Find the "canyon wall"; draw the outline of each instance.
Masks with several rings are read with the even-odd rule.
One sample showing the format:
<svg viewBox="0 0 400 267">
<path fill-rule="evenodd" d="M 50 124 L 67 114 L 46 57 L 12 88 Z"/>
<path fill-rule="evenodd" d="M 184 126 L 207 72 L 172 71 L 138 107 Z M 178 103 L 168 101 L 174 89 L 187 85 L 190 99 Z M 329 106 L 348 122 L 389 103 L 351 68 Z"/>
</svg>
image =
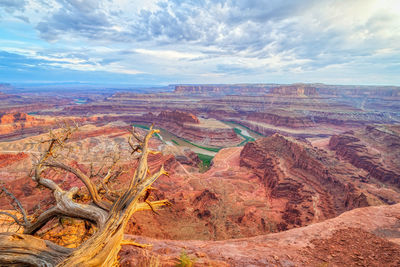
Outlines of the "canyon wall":
<svg viewBox="0 0 400 267">
<path fill-rule="evenodd" d="M 317 89 L 314 87 L 303 85 L 291 85 L 289 86 L 281 86 L 272 88 L 270 92 L 271 94 L 275 94 L 283 96 L 318 96 Z"/>
<path fill-rule="evenodd" d="M 252 170 L 259 178 L 266 188 L 268 198 L 284 201 L 282 220 L 278 227 L 282 230 L 307 224 L 313 221 L 334 217 L 347 210 L 369 205 L 367 196 L 352 183 L 350 176 L 343 175 L 341 170 L 336 167 L 337 163 L 329 158 L 324 152 L 320 151 L 301 141 L 292 139 L 276 134 L 268 138 L 264 138 L 247 144 L 242 150 L 240 164 Z M 355 172 L 353 169 L 348 172 Z"/>
<path fill-rule="evenodd" d="M 388 126 L 383 125 L 379 126 L 368 126 L 363 129 L 356 131 L 350 131 L 343 134 L 332 136 L 329 143 L 330 149 L 334 150 L 338 156 L 348 161 L 355 166 L 366 170 L 371 178 L 374 178 L 384 183 L 394 185 L 400 188 L 400 130 L 399 126 Z"/>
<path fill-rule="evenodd" d="M 203 119 L 200 121 L 196 116 L 191 113 L 179 111 L 161 111 L 158 115 L 151 113 L 145 114 L 139 117 L 133 118 L 131 119 L 137 122 L 154 123 L 156 127 L 160 127 L 166 129 L 173 134 L 181 138 L 186 139 L 197 144 L 221 147 L 228 146 L 234 146 L 238 144 L 242 141 L 237 135 L 234 129 L 216 121 Z"/>
</svg>

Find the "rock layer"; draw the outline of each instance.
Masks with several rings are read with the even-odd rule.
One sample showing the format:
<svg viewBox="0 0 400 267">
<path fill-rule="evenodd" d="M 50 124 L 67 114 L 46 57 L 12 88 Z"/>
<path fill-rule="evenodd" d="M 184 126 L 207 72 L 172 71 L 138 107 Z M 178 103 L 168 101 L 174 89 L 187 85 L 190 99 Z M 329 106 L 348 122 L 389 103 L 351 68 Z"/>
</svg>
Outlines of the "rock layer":
<svg viewBox="0 0 400 267">
<path fill-rule="evenodd" d="M 0 138 L 9 138 L 26 135 L 28 134 L 32 135 L 32 134 L 47 130 L 48 126 L 54 124 L 54 120 L 37 119 L 32 116 L 28 115 L 25 113 L 15 112 L 17 113 L 6 113 L 0 114 Z"/>
<path fill-rule="evenodd" d="M 156 193 L 156 197 L 160 199 L 168 197 L 174 205 L 169 209 L 159 211 L 160 215 L 151 219 L 136 215 L 130 233 L 141 234 L 153 237 L 175 239 L 222 239 L 243 237 L 284 230 L 307 225 L 334 217 L 348 210 L 360 207 L 388 203 L 396 203 L 400 201 L 400 196 L 392 189 L 380 189 L 379 184 L 364 184 L 362 180 L 366 173 L 348 163 L 340 162 L 330 153 L 314 148 L 308 143 L 276 134 L 247 144 L 244 148 L 231 148 L 222 150 L 215 156 L 211 169 L 203 174 L 196 174 L 190 167 L 178 163 L 171 157 L 167 166 L 171 173 L 170 177 L 162 177 L 154 186 L 160 189 Z"/>
<path fill-rule="evenodd" d="M 182 251 L 198 266 L 321 266 L 400 266 L 400 230 L 399 226 L 400 210 L 400 204 L 390 206 L 382 206 L 361 208 L 346 212 L 339 217 L 315 224 L 278 233 L 248 238 L 220 241 L 178 241 L 153 239 L 140 236 L 133 236 L 127 235 L 126 238 L 153 245 L 151 250 L 145 250 L 132 247 L 124 247 L 120 253 L 122 266 L 138 266 L 148 264 L 152 262 L 160 262 L 164 266 L 175 266 L 180 263 Z"/>
<path fill-rule="evenodd" d="M 210 119 L 203 119 L 201 120 L 191 113 L 179 111 L 162 111 L 157 115 L 150 113 L 146 114 L 134 120 L 149 123 L 154 123 L 156 127 L 160 127 L 166 129 L 173 134 L 181 138 L 186 139 L 197 144 L 215 146 L 219 147 L 232 146 L 239 144 L 242 140 L 237 135 L 233 129 L 217 121 Z"/>
<path fill-rule="evenodd" d="M 283 201 L 281 221 L 278 225 L 279 230 L 306 225 L 313 221 L 317 221 L 336 216 L 344 211 L 359 207 L 370 205 L 368 197 L 351 182 L 352 178 L 350 175 L 343 175 L 337 166 L 338 162 L 330 159 L 321 151 L 313 148 L 308 144 L 276 134 L 268 138 L 264 138 L 247 144 L 242 150 L 240 164 L 252 170 L 259 178 L 266 188 L 268 198 Z M 354 169 L 350 172 L 356 173 Z"/>
<path fill-rule="evenodd" d="M 400 189 L 400 126 L 386 126 L 382 125 L 380 126 L 368 126 L 361 130 L 347 132 L 343 134 L 332 136 L 329 143 L 329 147 L 336 152 L 336 155 L 347 160 L 356 167 L 361 168 L 367 171 L 369 176 L 365 177 L 366 182 L 370 178 L 374 178 L 384 183 L 397 186 Z"/>
<path fill-rule="evenodd" d="M 275 87 L 271 89 L 270 93 L 275 94 L 281 95 L 281 96 L 285 95 L 292 96 L 316 96 L 318 95 L 317 90 L 315 87 L 302 85 L 292 85 L 290 86 L 283 86 Z"/>
</svg>

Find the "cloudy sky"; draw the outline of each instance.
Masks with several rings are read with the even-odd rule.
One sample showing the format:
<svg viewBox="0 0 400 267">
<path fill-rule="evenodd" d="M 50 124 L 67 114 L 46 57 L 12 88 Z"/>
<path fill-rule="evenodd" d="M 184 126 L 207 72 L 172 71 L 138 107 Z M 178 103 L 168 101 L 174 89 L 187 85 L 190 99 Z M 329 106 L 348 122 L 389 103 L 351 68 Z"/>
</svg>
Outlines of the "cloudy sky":
<svg viewBox="0 0 400 267">
<path fill-rule="evenodd" d="M 321 82 L 335 84 L 385 84 L 400 85 L 400 0 L 290 0 L 143 0 L 0 0 L 0 82 L 72 82 L 145 84 L 194 83 L 240 83 L 263 82 L 289 83 L 296 82 Z"/>
</svg>

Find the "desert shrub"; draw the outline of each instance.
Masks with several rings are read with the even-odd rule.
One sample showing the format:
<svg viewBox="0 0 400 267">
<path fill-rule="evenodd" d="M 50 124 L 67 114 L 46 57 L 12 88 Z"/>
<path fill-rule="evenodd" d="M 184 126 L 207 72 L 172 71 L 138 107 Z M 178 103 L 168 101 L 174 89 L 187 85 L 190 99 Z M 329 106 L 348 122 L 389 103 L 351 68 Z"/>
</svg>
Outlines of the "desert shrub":
<svg viewBox="0 0 400 267">
<path fill-rule="evenodd" d="M 179 263 L 175 266 L 180 267 L 190 267 L 194 266 L 196 259 L 197 258 L 191 257 L 187 254 L 185 250 L 182 250 L 182 251 L 179 258 L 178 259 Z"/>
<path fill-rule="evenodd" d="M 213 156 L 203 154 L 199 153 L 197 153 L 198 156 L 201 161 L 198 166 L 200 172 L 204 172 L 208 170 L 210 168 L 213 157 Z"/>
</svg>

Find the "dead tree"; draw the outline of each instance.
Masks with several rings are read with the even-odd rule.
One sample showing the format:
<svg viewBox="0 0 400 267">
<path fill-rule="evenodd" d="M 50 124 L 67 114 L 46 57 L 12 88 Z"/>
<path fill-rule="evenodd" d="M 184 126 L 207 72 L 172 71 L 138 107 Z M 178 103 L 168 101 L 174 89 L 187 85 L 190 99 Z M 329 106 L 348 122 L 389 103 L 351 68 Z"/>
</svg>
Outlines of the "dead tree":
<svg viewBox="0 0 400 267">
<path fill-rule="evenodd" d="M 144 210 L 155 210 L 160 207 L 169 204 L 168 200 L 148 201 L 147 193 L 153 183 L 162 175 L 167 175 L 163 167 L 153 175 L 149 173 L 147 158 L 149 153 L 157 153 L 149 149 L 149 141 L 152 135 L 159 131 L 151 128 L 143 139 L 133 130 L 131 131 L 133 138 L 129 137 L 129 144 L 134 153 L 141 153 L 138 159 L 138 164 L 128 187 L 122 192 L 113 192 L 107 184 L 113 175 L 117 175 L 113 164 L 98 184 L 92 181 L 91 177 L 78 168 L 72 167 L 61 161 L 57 153 L 64 148 L 74 131 L 73 127 L 66 127 L 61 135 L 51 132 L 47 150 L 42 154 L 35 165 L 32 178 L 37 184 L 52 191 L 56 204 L 32 220 L 30 220 L 28 215 L 17 199 L 13 199 L 15 209 L 19 211 L 21 216 L 5 212 L 1 212 L 10 216 L 18 224 L 24 228 L 23 233 L 0 233 L 0 266 L 96 266 L 118 266 L 118 254 L 122 245 L 127 244 L 139 246 L 145 246 L 132 241 L 124 240 L 124 230 L 133 213 Z M 83 220 L 95 225 L 97 231 L 77 248 L 73 249 L 64 247 L 47 240 L 33 236 L 51 220 L 63 216 Z M 65 191 L 51 179 L 45 177 L 48 169 L 59 169 L 74 175 L 82 181 L 92 200 L 88 203 L 80 203 L 73 198 L 81 190 L 75 187 Z M 12 194 L 8 192 L 12 198 Z"/>
</svg>

